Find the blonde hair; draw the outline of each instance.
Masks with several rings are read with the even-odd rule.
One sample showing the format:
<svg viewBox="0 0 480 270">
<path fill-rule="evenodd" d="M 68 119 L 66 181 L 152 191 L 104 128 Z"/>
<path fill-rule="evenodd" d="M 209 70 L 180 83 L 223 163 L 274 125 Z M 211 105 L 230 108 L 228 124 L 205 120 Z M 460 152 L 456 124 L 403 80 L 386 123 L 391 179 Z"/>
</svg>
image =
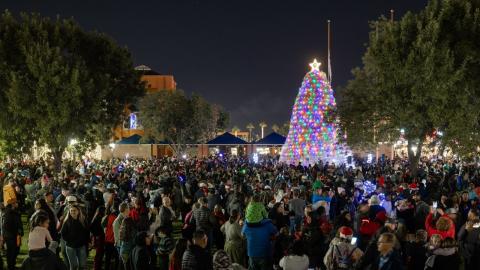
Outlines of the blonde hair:
<svg viewBox="0 0 480 270">
<path fill-rule="evenodd" d="M 69 205 L 64 222 L 67 222 L 70 218 L 74 219 L 70 216 L 70 210 L 73 208 L 77 209 L 78 213 L 78 217 L 77 218 L 80 222 L 82 225 L 86 227 L 85 218 L 80 208 L 76 205 Z"/>
<path fill-rule="evenodd" d="M 448 218 L 444 217 L 440 217 L 436 223 L 436 229 L 440 231 L 448 231 L 450 228 L 451 224 L 451 220 Z"/>
</svg>

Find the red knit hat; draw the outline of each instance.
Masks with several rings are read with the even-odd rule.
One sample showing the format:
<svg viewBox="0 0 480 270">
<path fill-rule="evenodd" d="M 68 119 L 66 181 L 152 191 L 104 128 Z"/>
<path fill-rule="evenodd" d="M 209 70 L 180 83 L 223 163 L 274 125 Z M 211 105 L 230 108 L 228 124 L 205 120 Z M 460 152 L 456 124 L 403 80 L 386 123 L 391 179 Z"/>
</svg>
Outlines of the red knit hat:
<svg viewBox="0 0 480 270">
<path fill-rule="evenodd" d="M 353 231 L 350 227 L 344 226 L 343 226 L 339 228 L 339 234 L 340 238 L 349 239 L 353 236 Z"/>
</svg>

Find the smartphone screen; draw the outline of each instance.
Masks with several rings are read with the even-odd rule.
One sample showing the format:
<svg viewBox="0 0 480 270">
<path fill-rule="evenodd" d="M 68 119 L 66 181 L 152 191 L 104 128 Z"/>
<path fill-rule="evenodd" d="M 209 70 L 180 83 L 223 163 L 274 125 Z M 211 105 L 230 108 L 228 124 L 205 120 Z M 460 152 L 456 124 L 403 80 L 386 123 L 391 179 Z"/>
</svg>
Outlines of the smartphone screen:
<svg viewBox="0 0 480 270">
<path fill-rule="evenodd" d="M 357 239 L 356 237 L 353 237 L 351 241 L 352 246 L 353 245 L 356 245 Z"/>
<path fill-rule="evenodd" d="M 433 208 L 437 208 L 438 204 L 437 201 L 434 201 L 433 204 Z"/>
</svg>

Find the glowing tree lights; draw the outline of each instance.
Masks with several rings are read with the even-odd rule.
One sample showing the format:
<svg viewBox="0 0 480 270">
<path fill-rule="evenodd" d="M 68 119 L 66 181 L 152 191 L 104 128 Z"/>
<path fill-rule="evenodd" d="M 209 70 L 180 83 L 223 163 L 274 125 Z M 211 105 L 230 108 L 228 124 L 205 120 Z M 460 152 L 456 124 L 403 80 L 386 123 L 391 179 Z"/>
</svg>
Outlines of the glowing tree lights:
<svg viewBox="0 0 480 270">
<path fill-rule="evenodd" d="M 289 132 L 285 143 L 282 148 L 280 162 L 297 165 L 300 161 L 303 165 L 314 164 L 321 160 L 339 163 L 344 163 L 345 155 L 343 148 L 337 141 L 337 128 L 335 123 L 335 119 L 330 114 L 335 110 L 336 106 L 334 95 L 325 73 L 319 70 L 320 63 L 315 60 L 310 64 L 311 70 L 305 76 L 302 85 L 296 98 L 292 113 Z"/>
</svg>

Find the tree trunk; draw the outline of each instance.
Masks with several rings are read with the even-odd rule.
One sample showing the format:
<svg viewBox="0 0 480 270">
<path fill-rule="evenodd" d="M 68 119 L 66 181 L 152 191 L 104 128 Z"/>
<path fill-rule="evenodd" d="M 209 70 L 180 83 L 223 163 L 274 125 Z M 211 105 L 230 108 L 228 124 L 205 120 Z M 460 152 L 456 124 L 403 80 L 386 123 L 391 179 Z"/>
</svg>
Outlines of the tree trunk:
<svg viewBox="0 0 480 270">
<path fill-rule="evenodd" d="M 63 149 L 61 150 L 57 150 L 53 152 L 54 164 L 54 168 L 56 173 L 60 173 L 61 171 L 62 165 L 62 161 Z"/>
<path fill-rule="evenodd" d="M 409 163 L 409 167 L 411 174 L 411 175 L 414 179 L 417 175 L 418 169 L 418 165 L 421 155 L 421 153 L 423 145 L 423 139 L 419 139 L 419 142 L 415 151 L 412 150 L 412 147 L 415 146 L 413 140 L 408 140 L 407 150 Z"/>
</svg>

